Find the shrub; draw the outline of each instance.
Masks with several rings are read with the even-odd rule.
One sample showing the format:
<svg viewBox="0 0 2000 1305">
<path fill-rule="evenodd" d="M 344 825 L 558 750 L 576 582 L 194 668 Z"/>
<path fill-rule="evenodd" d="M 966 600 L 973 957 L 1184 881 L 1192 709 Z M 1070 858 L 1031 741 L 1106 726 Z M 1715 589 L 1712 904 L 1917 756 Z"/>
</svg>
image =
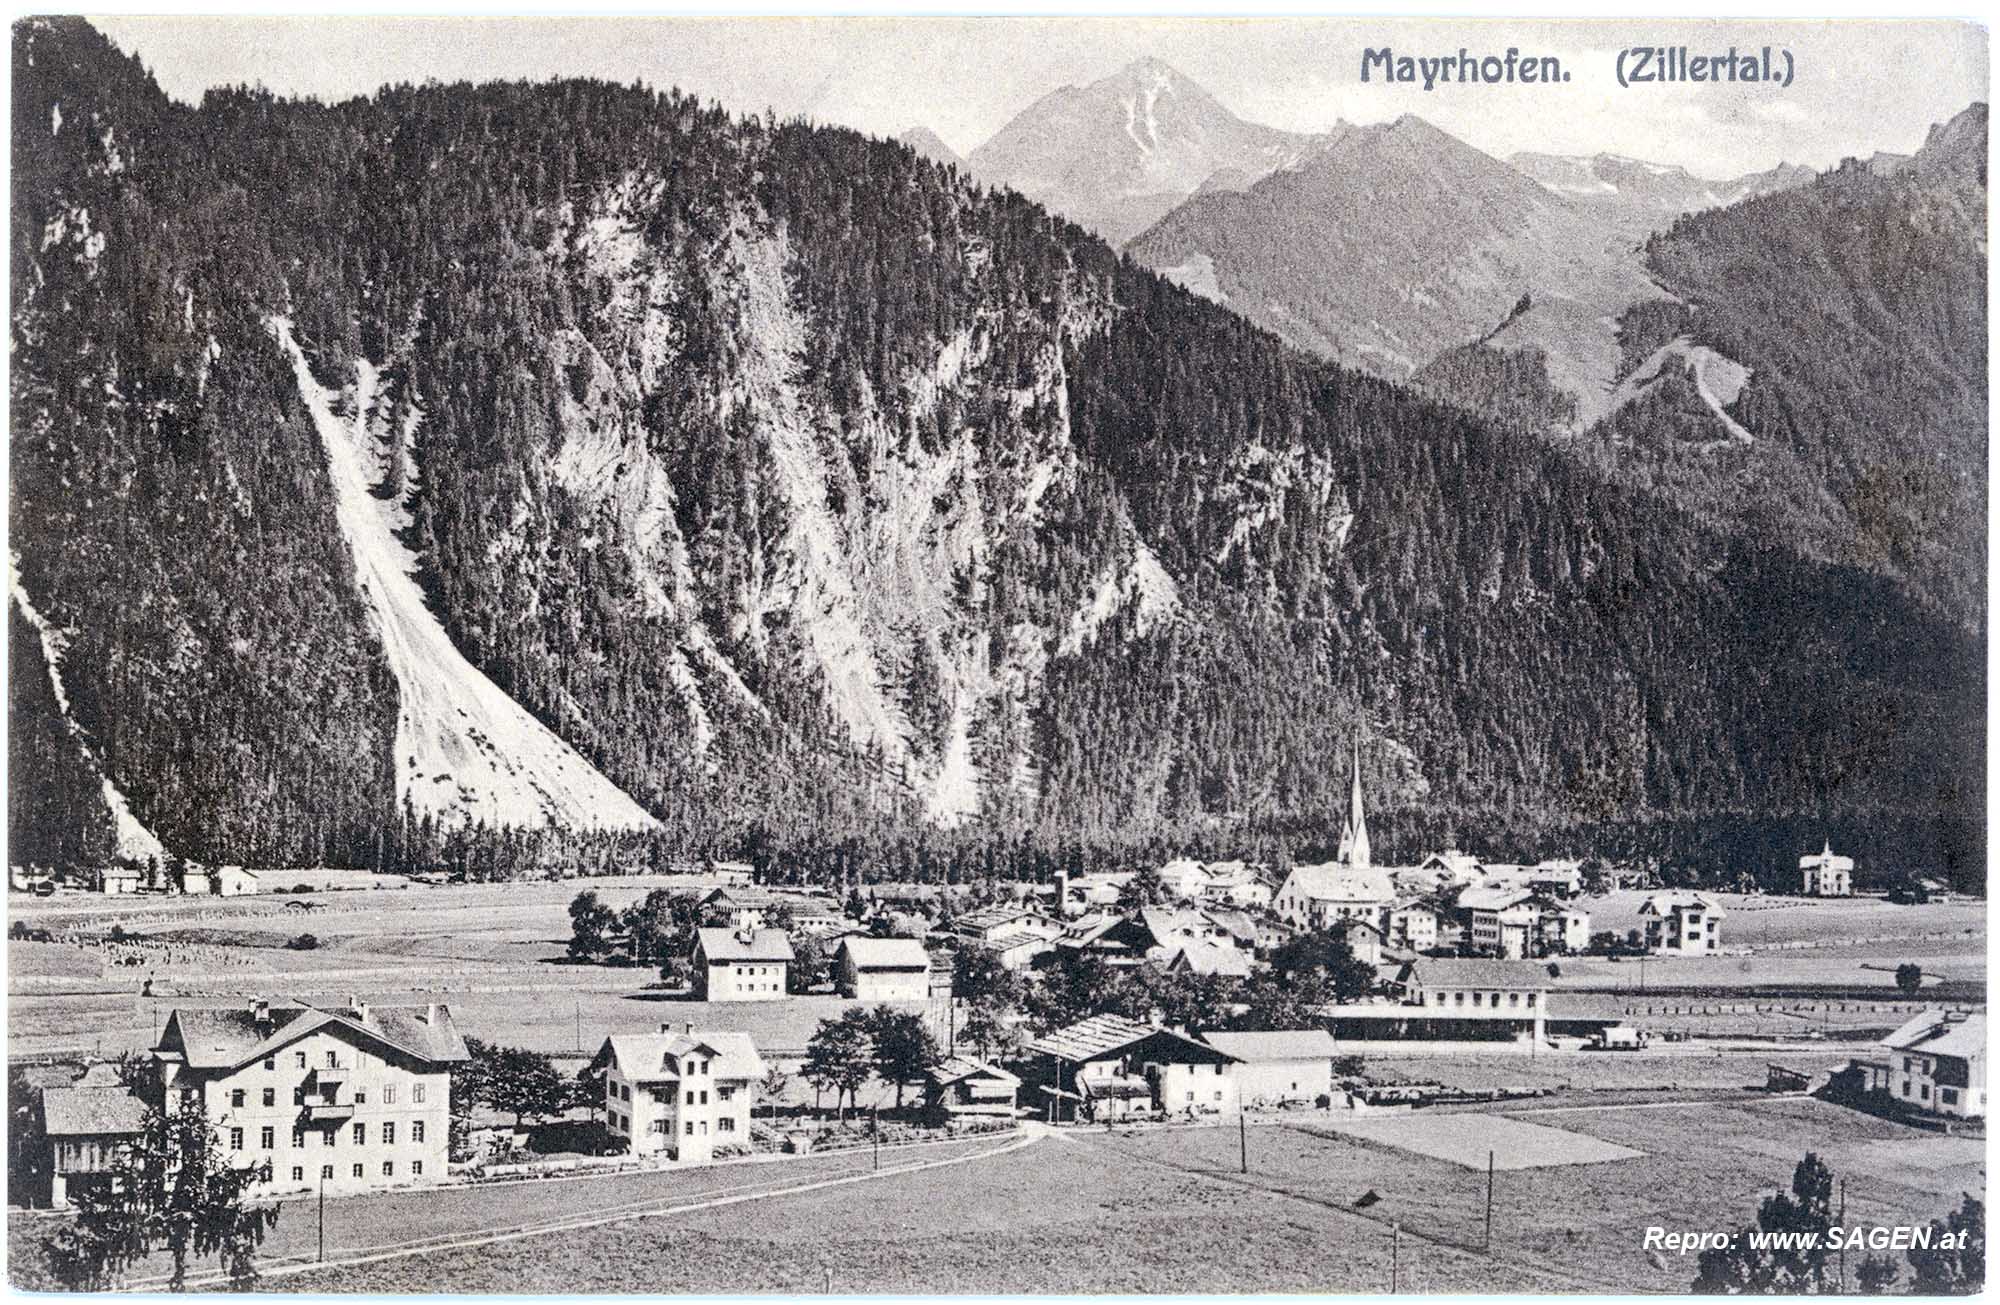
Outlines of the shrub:
<svg viewBox="0 0 2000 1305">
<path fill-rule="evenodd" d="M 320 941 L 314 934 L 308 932 L 296 936 L 288 941 L 285 945 L 287 949 L 298 951 L 316 950 L 320 945 Z"/>
</svg>

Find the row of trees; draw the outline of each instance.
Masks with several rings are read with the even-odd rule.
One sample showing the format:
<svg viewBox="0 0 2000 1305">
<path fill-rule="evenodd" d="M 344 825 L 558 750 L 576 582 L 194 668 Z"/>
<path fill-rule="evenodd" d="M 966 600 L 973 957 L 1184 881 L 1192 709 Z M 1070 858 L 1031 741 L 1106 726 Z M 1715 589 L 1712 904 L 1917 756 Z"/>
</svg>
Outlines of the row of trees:
<svg viewBox="0 0 2000 1305">
<path fill-rule="evenodd" d="M 844 1120 L 848 1106 L 857 1103 L 857 1091 L 875 1076 L 895 1086 L 895 1109 L 902 1109 L 906 1086 L 943 1060 L 943 1053 L 922 1015 L 883 1004 L 871 1011 L 853 1006 L 838 1017 L 823 1020 L 809 1042 L 801 1072 L 818 1094 L 832 1092 L 839 1115 Z"/>
</svg>

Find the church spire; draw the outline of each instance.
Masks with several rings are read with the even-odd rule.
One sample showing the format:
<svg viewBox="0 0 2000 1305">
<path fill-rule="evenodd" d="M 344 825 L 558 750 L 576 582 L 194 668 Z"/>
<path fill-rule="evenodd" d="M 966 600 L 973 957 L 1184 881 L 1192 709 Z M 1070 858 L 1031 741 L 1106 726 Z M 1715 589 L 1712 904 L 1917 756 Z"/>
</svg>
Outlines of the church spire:
<svg viewBox="0 0 2000 1305">
<path fill-rule="evenodd" d="M 1365 867 L 1372 865 L 1372 851 L 1366 825 L 1359 766 L 1359 744 L 1356 740 L 1353 751 L 1351 797 L 1350 811 L 1343 829 L 1339 859 L 1350 866 Z"/>
</svg>

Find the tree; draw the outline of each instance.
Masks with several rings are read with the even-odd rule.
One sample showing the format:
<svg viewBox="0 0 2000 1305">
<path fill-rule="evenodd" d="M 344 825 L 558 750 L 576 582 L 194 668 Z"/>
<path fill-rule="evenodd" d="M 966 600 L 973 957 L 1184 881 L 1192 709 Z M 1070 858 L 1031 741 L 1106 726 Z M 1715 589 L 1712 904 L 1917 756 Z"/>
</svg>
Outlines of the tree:
<svg viewBox="0 0 2000 1305">
<path fill-rule="evenodd" d="M 1326 931 L 1314 931 L 1298 935 L 1275 951 L 1267 968 L 1244 984 L 1240 997 L 1247 1007 L 1230 1021 L 1238 1027 L 1250 1029 L 1275 1029 L 1316 1027 L 1321 1007 L 1333 1002 L 1352 1001 L 1366 994 L 1376 982 L 1374 969 L 1355 957 L 1346 936 Z"/>
<path fill-rule="evenodd" d="M 527 1117 L 545 1118 L 563 1113 L 570 1099 L 569 1086 L 547 1055 L 524 1048 L 481 1046 L 487 1061 L 483 1086 L 483 1100 L 496 1110 L 513 1115 L 516 1129 L 520 1128 Z"/>
<path fill-rule="evenodd" d="M 567 945 L 568 956 L 577 961 L 596 961 L 611 950 L 609 934 L 617 922 L 616 914 L 600 900 L 595 890 L 585 890 L 574 897 L 568 909 L 572 925 L 572 934 Z"/>
<path fill-rule="evenodd" d="M 117 1152 L 106 1181 L 80 1188 L 75 1194 L 76 1216 L 44 1242 L 57 1280 L 71 1290 L 107 1290 L 124 1270 L 157 1250 L 166 1249 L 172 1260 L 170 1290 L 184 1292 L 190 1258 L 218 1256 L 233 1290 L 248 1290 L 257 1280 L 254 1255 L 279 1217 L 276 1206 L 248 1201 L 247 1192 L 267 1171 L 229 1164 L 197 1094 L 186 1094 L 177 1109 L 148 1108 L 138 1140 Z"/>
<path fill-rule="evenodd" d="M 972 1002 L 992 999 L 1007 1007 L 1017 1006 L 1021 998 L 1023 984 L 1019 975 L 1006 967 L 996 953 L 982 946 L 967 945 L 959 947 L 953 958 L 953 997 Z"/>
<path fill-rule="evenodd" d="M 1810 1151 L 1795 1168 L 1790 1193 L 1780 1192 L 1766 1198 L 1759 1209 L 1756 1228 L 1745 1228 L 1726 1245 L 1701 1252 L 1694 1292 L 1712 1294 L 1819 1294 L 1828 1290 L 1829 1231 L 1833 1225 L 1832 1202 L 1834 1179 L 1828 1167 Z M 1793 1234 L 1785 1246 L 1760 1246 L 1752 1243 L 1759 1232 Z"/>
<path fill-rule="evenodd" d="M 921 1076 L 943 1058 L 934 1038 L 921 1016 L 914 1013 L 899 1011 L 885 1004 L 877 1007 L 870 1020 L 874 1051 L 873 1062 L 875 1070 L 883 1079 L 894 1084 L 896 1092 L 895 1109 L 902 1109 L 906 1083 Z"/>
<path fill-rule="evenodd" d="M 46 1201 L 48 1197 L 49 1168 L 40 1089 L 31 1082 L 23 1065 L 9 1063 L 7 1086 L 7 1125 L 8 1201 L 11 1206 L 26 1207 Z"/>
<path fill-rule="evenodd" d="M 1960 1206 L 1943 1220 L 1931 1220 L 1931 1246 L 1913 1247 L 1904 1253 L 1915 1274 L 1913 1293 L 1921 1295 L 1967 1295 L 1979 1293 L 1984 1285 L 1984 1214 L 1982 1202 L 1966 1193 Z"/>
<path fill-rule="evenodd" d="M 794 994 L 809 993 L 832 978 L 832 965 L 823 940 L 807 936 L 801 936 L 793 940 L 793 963 L 788 967 L 787 978 L 788 990 Z"/>
<path fill-rule="evenodd" d="M 1871 1294 L 1885 1294 L 1894 1281 L 1899 1276 L 1901 1267 L 1894 1259 L 1887 1256 L 1870 1256 L 1863 1260 L 1857 1271 L 1858 1280 L 1864 1293 Z"/>
<path fill-rule="evenodd" d="M 1017 1011 L 990 995 L 969 1003 L 957 1031 L 958 1039 L 975 1047 L 981 1060 L 1004 1058 L 1024 1040 L 1015 1018 Z"/>
<path fill-rule="evenodd" d="M 699 899 L 690 894 L 661 888 L 653 890 L 623 913 L 622 922 L 633 958 L 641 963 L 665 962 L 683 960 L 692 952 L 702 915 Z"/>
<path fill-rule="evenodd" d="M 1923 971 L 1919 964 L 1906 962 L 1899 965 L 1895 972 L 1895 983 L 1898 990 L 1906 995 L 1916 995 L 1922 987 Z"/>
<path fill-rule="evenodd" d="M 836 1093 L 836 1108 L 845 1120 L 844 1102 L 853 1097 L 874 1070 L 874 1050 L 869 1013 L 856 1006 L 836 1018 L 824 1019 L 808 1043 L 802 1073 L 819 1091 L 832 1090 Z"/>
<path fill-rule="evenodd" d="M 600 1057 L 592 1060 L 580 1068 L 570 1083 L 565 1109 L 581 1108 L 588 1111 L 592 1120 L 598 1119 L 605 1106 L 606 1059 Z"/>
<path fill-rule="evenodd" d="M 790 1084 L 790 1076 L 774 1064 L 768 1067 L 761 1084 L 761 1089 L 769 1113 L 775 1117 L 780 1099 Z"/>
<path fill-rule="evenodd" d="M 1139 868 L 1119 891 L 1118 904 L 1121 910 L 1135 910 L 1145 906 L 1158 905 L 1168 901 L 1170 895 L 1158 866 L 1147 861 Z"/>
<path fill-rule="evenodd" d="M 493 1047 L 481 1039 L 469 1036 L 465 1040 L 469 1059 L 451 1066 L 449 1091 L 451 1116 L 449 1141 L 450 1157 L 455 1160 L 469 1159 L 472 1119 L 475 1109 L 486 1102 L 493 1060 Z"/>
<path fill-rule="evenodd" d="M 285 946 L 288 950 L 301 951 L 317 950 L 321 943 L 316 936 L 308 931 L 295 936 L 286 942 Z"/>
</svg>

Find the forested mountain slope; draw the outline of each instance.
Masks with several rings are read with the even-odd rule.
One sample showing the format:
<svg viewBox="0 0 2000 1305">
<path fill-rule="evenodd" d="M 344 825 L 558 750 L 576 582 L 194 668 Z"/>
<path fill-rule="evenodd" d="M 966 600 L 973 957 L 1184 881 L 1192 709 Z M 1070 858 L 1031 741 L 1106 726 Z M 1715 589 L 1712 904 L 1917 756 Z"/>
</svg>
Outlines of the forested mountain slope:
<svg viewBox="0 0 2000 1305">
<path fill-rule="evenodd" d="M 377 496 L 399 505 L 426 606 L 465 660 L 661 823 L 636 855 L 720 852 L 877 870 L 887 848 L 922 874 L 1087 859 L 1141 844 L 1310 830 L 1340 809 L 1343 750 L 1360 730 L 1370 791 L 1432 830 L 1506 812 L 1547 823 L 1672 816 L 1914 818 L 1917 841 L 1959 840 L 1979 809 L 1978 641 L 1869 574 L 1719 530 L 1522 432 L 1299 355 L 1246 321 L 1121 260 L 1078 228 L 885 141 L 722 113 L 686 96 L 588 82 L 396 88 L 331 107 L 234 89 L 179 107 L 81 22 L 32 20 L 15 31 L 14 549 L 26 594 L 65 634 L 69 711 L 136 812 L 176 851 L 223 860 L 420 861 L 437 856 L 449 818 L 419 805 L 392 743 L 408 709 L 371 620 L 310 401 L 317 386 L 360 423 Z M 76 842 L 29 777 L 14 800 L 16 844 Z M 598 839 L 538 851 L 494 833 L 484 865 L 637 847 Z M 16 695 L 16 734 L 50 704 Z"/>
</svg>

